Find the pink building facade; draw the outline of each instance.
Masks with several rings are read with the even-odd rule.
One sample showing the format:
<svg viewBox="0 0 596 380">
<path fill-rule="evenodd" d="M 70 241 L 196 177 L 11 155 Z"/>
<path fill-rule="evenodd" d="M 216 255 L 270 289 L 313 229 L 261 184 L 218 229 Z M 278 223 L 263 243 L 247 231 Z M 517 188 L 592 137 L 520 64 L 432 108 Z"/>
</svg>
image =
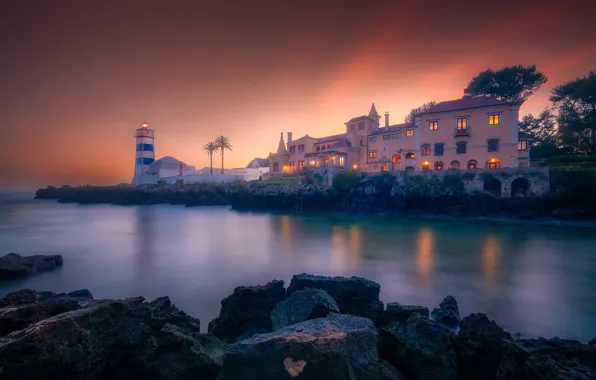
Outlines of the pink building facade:
<svg viewBox="0 0 596 380">
<path fill-rule="evenodd" d="M 384 127 L 380 126 L 380 118 L 373 103 L 368 114 L 352 118 L 345 125 L 345 133 L 319 138 L 314 138 L 306 135 L 296 140 L 292 140 L 292 133 L 288 133 L 288 143 L 284 142 L 282 132 L 277 152 L 270 155 L 270 171 L 273 176 L 277 174 L 291 174 L 322 167 L 348 169 L 367 172 L 433 170 L 438 171 L 447 170 L 513 168 L 529 166 L 528 138 L 519 133 L 518 119 L 521 103 L 502 101 L 492 97 L 473 97 L 439 103 L 415 118 L 414 122 L 390 125 L 388 113 L 384 115 Z"/>
</svg>

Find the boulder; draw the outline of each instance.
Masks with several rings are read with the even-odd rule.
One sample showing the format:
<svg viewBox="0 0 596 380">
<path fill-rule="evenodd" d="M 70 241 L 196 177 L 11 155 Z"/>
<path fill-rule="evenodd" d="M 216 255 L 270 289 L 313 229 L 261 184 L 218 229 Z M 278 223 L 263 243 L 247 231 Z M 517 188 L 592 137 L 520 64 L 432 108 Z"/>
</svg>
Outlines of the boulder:
<svg viewBox="0 0 596 380">
<path fill-rule="evenodd" d="M 455 334 L 448 328 L 419 314 L 415 313 L 410 316 L 406 325 L 394 321 L 379 330 L 381 341 L 380 357 L 386 360 L 409 378 L 420 380 L 450 380 L 458 379 L 456 344 Z"/>
<path fill-rule="evenodd" d="M 339 313 L 340 311 L 338 306 L 334 299 L 325 291 L 318 289 L 305 289 L 293 293 L 285 300 L 277 304 L 271 313 L 271 317 L 273 332 L 277 329 L 315 318 L 324 317 L 331 312 Z"/>
<path fill-rule="evenodd" d="M 10 253 L 0 258 L 0 280 L 3 280 L 30 275 L 35 273 L 52 269 L 63 265 L 63 259 L 61 255 L 45 255 L 24 256 L 14 253 Z"/>
<path fill-rule="evenodd" d="M 219 316 L 210 322 L 207 330 L 225 342 L 233 342 L 239 339 L 250 337 L 255 334 L 271 332 L 272 328 L 270 313 L 279 302 L 283 300 L 285 295 L 284 282 L 275 280 L 263 286 L 247 286 L 237 287 L 232 294 L 221 301 L 221 308 Z"/>
<path fill-rule="evenodd" d="M 500 327 L 493 321 L 489 320 L 485 314 L 472 314 L 462 319 L 460 326 L 461 328 L 457 336 L 457 341 L 460 379 L 465 380 L 470 380 L 481 379 L 492 380 L 496 379 L 497 373 L 503 353 L 506 339 L 512 339 L 511 335 Z"/>
<path fill-rule="evenodd" d="M 257 335 L 228 346 L 219 380 L 257 380 L 310 379 L 358 380 L 379 379 L 381 370 L 378 358 L 378 334 L 371 320 L 355 316 L 330 313 L 327 317 L 314 319 L 283 328 L 272 333 Z"/>
<path fill-rule="evenodd" d="M 386 308 L 383 312 L 376 326 L 382 327 L 387 325 L 392 322 L 397 322 L 401 324 L 405 324 L 410 316 L 415 313 L 417 313 L 428 318 L 429 312 L 428 308 L 422 306 L 410 305 L 402 305 L 396 302 L 394 303 L 388 303 Z"/>
<path fill-rule="evenodd" d="M 302 273 L 304 274 L 294 275 L 287 290 L 287 297 L 296 291 L 311 288 L 321 289 L 327 292 L 338 304 L 341 313 L 364 317 L 377 321 L 384 309 L 383 303 L 379 299 L 380 285 L 373 281 L 364 278 L 356 277 L 335 277 L 319 276 Z"/>
<path fill-rule="evenodd" d="M 497 376 L 497 380 L 581 380 L 596 379 L 596 346 L 572 340 L 566 340 L 557 338 L 549 339 L 540 338 L 538 339 L 521 339 L 517 341 L 509 340 L 505 342 L 504 354 L 499 367 Z"/>
<path fill-rule="evenodd" d="M 439 308 L 434 308 L 430 316 L 436 321 L 450 327 L 455 327 L 459 324 L 460 318 L 458 306 L 456 301 L 453 296 L 449 295 L 440 303 Z"/>
</svg>

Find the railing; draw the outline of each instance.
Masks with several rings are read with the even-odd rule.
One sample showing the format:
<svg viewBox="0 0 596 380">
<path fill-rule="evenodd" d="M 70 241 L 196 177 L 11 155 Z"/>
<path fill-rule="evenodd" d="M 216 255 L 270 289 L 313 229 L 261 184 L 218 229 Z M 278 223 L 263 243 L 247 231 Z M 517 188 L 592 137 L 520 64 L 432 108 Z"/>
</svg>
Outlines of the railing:
<svg viewBox="0 0 596 380">
<path fill-rule="evenodd" d="M 465 127 L 467 128 L 454 128 L 454 137 L 465 136 L 470 136 L 470 126 Z"/>
</svg>

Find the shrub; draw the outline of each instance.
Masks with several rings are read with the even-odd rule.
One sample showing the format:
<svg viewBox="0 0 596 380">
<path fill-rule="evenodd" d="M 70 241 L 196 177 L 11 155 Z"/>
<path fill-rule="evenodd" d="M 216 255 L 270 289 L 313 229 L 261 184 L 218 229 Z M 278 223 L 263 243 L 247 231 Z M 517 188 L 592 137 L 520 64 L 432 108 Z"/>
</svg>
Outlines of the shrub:
<svg viewBox="0 0 596 380">
<path fill-rule="evenodd" d="M 372 177 L 371 181 L 373 185 L 378 191 L 383 192 L 390 192 L 392 188 L 396 181 L 396 177 L 388 172 L 383 172 L 380 174 Z"/>
<path fill-rule="evenodd" d="M 336 173 L 333 178 L 332 188 L 337 192 L 341 194 L 345 194 L 350 192 L 354 188 L 358 185 L 359 181 L 358 176 L 355 172 L 344 170 Z"/>
<path fill-rule="evenodd" d="M 587 162 L 592 163 L 592 162 L 596 163 L 596 155 L 585 156 L 569 155 L 567 156 L 554 156 L 546 159 L 547 164 L 548 163 L 566 163 Z"/>
<path fill-rule="evenodd" d="M 462 174 L 462 179 L 466 181 L 473 180 L 476 176 L 476 174 L 471 172 L 464 172 L 466 173 Z"/>
<path fill-rule="evenodd" d="M 464 183 L 461 176 L 458 174 L 446 174 L 443 176 L 442 187 L 445 189 L 453 190 L 457 190 L 460 191 L 464 189 Z"/>
</svg>

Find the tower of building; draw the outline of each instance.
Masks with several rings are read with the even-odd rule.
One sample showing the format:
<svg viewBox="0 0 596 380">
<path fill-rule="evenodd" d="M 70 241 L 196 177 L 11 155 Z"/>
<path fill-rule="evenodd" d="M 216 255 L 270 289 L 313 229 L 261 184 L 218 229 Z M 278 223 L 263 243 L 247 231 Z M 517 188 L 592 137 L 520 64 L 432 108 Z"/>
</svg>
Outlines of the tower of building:
<svg viewBox="0 0 596 380">
<path fill-rule="evenodd" d="M 138 184 L 142 183 L 142 176 L 147 172 L 149 165 L 155 161 L 154 140 L 155 139 L 154 130 L 149 128 L 148 124 L 145 121 L 140 128 L 136 129 L 135 139 L 136 141 L 135 169 L 134 170 L 133 184 Z"/>
</svg>

